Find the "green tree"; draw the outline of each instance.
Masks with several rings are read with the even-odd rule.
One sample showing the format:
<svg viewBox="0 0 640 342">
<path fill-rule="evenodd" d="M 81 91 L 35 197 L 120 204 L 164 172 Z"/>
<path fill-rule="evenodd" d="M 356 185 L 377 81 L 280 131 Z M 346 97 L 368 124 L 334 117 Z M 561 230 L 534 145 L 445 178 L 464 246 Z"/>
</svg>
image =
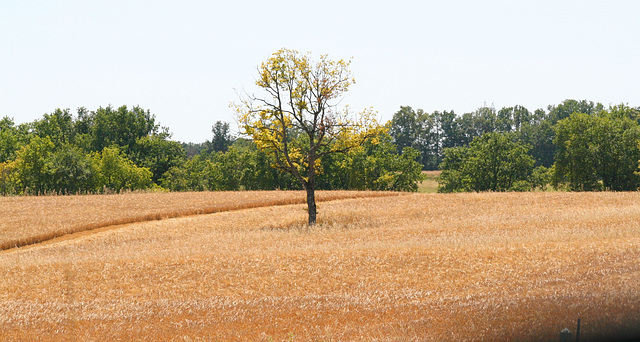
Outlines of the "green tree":
<svg viewBox="0 0 640 342">
<path fill-rule="evenodd" d="M 640 107 L 630 107 L 625 104 L 615 105 L 610 107 L 608 111 L 609 116 L 614 119 L 628 119 L 636 122 L 640 124 Z"/>
<path fill-rule="evenodd" d="M 15 166 L 21 185 L 25 187 L 27 193 L 41 194 L 54 188 L 54 169 L 52 156 L 55 148 L 55 146 L 49 137 L 42 138 L 37 136 L 31 139 L 30 143 L 25 146 L 17 153 Z"/>
<path fill-rule="evenodd" d="M 12 195 L 19 194 L 22 187 L 20 182 L 19 175 L 16 169 L 16 162 L 15 161 L 11 162 L 0 162 L 0 195 L 4 196 L 8 195 Z"/>
<path fill-rule="evenodd" d="M 119 149 L 106 147 L 99 153 L 94 154 L 94 160 L 99 172 L 99 183 L 104 189 L 118 192 L 122 190 L 135 190 L 148 188 L 152 183 L 152 172 L 147 168 L 137 166 L 129 159 L 121 153 Z"/>
<path fill-rule="evenodd" d="M 151 135 L 160 135 L 166 138 L 170 135 L 155 122 L 155 116 L 151 114 L 149 110 L 145 110 L 137 106 L 129 110 L 126 105 L 115 109 L 109 105 L 105 108 L 100 107 L 96 111 L 89 114 L 83 114 L 83 125 L 90 127 L 82 130 L 89 130 L 92 140 L 91 144 L 93 151 L 101 151 L 106 147 L 120 147 L 125 153 L 129 154 L 134 147 L 138 139 Z"/>
<path fill-rule="evenodd" d="M 212 128 L 213 137 L 211 142 L 211 146 L 210 150 L 218 152 L 226 152 L 229 148 L 233 142 L 233 138 L 230 132 L 229 123 L 220 121 L 216 121 L 216 122 Z"/>
<path fill-rule="evenodd" d="M 220 152 L 216 152 L 212 154 L 211 163 L 208 164 L 207 171 L 209 175 L 209 190 L 236 191 L 241 189 L 242 178 L 246 167 L 246 155 L 234 148 L 230 148 L 226 153 Z"/>
<path fill-rule="evenodd" d="M 206 152 L 209 148 L 210 142 L 206 141 L 202 143 L 191 143 L 193 142 L 185 143 L 181 143 L 181 145 L 185 151 L 187 157 L 190 158 L 202 153 Z"/>
<path fill-rule="evenodd" d="M 417 112 L 409 106 L 402 106 L 399 111 L 395 113 L 389 124 L 389 133 L 393 140 L 397 148 L 398 152 L 400 152 L 406 147 L 414 147 L 421 143 L 419 142 L 425 139 L 426 132 L 425 128 L 426 114 L 419 108 Z"/>
<path fill-rule="evenodd" d="M 555 132 L 550 120 L 541 120 L 541 121 L 529 123 L 523 123 L 520 129 L 517 133 L 519 138 L 522 142 L 532 146 L 530 153 L 534 159 L 537 166 L 544 166 L 548 168 L 552 166 L 555 161 L 556 146 L 554 142 Z"/>
<path fill-rule="evenodd" d="M 444 157 L 439 169 L 443 171 L 438 178 L 438 192 L 444 193 L 463 192 L 471 191 L 469 186 L 470 180 L 468 174 L 468 168 L 465 170 L 465 165 L 469 151 L 469 147 L 457 146 L 457 147 L 444 148 Z"/>
<path fill-rule="evenodd" d="M 381 129 L 370 112 L 364 112 L 358 118 L 338 109 L 339 100 L 353 82 L 349 61 L 340 60 L 334 61 L 326 55 L 321 56 L 317 62 L 311 62 L 309 54 L 303 55 L 294 50 L 280 49 L 260 66 L 256 84 L 265 94 L 261 97 L 252 95 L 242 100 L 241 104 L 236 106 L 239 121 L 242 125 L 245 133 L 252 137 L 260 149 L 267 151 L 274 156 L 276 165 L 279 169 L 293 175 L 307 192 L 308 222 L 312 226 L 316 221 L 316 208 L 315 197 L 317 168 L 322 157 L 334 153 L 343 152 L 358 146 L 371 135 L 371 132 Z"/>
<path fill-rule="evenodd" d="M 397 153 L 390 135 L 381 131 L 375 138 L 375 143 L 368 141 L 345 154 L 335 155 L 322 161 L 322 172 L 319 177 L 319 186 L 325 189 L 344 189 L 392 191 L 417 191 L 417 184 L 422 178 L 422 166 L 419 162 L 420 152 L 410 147 L 405 147 L 402 153 Z"/>
<path fill-rule="evenodd" d="M 74 118 L 68 109 L 56 109 L 52 114 L 44 114 L 42 119 L 37 120 L 32 123 L 32 127 L 34 134 L 42 138 L 47 137 L 57 146 L 74 143 L 76 134 Z"/>
<path fill-rule="evenodd" d="M 172 167 L 182 164 L 186 158 L 186 154 L 181 144 L 175 141 L 167 140 L 165 136 L 161 135 L 151 135 L 138 138 L 131 150 L 132 160 L 139 166 L 148 168 L 152 173 L 152 182 L 159 184 L 161 177 Z"/>
<path fill-rule="evenodd" d="M 473 113 L 464 113 L 463 115 L 456 118 L 457 133 L 457 137 L 455 146 L 468 146 L 473 139 L 480 134 L 481 131 L 478 124 L 476 124 L 475 119 Z"/>
<path fill-rule="evenodd" d="M 551 123 L 555 125 L 559 121 L 568 117 L 574 113 L 593 114 L 604 109 L 603 105 L 599 103 L 595 103 L 591 101 L 583 100 L 579 101 L 572 99 L 566 99 L 561 104 L 548 106 L 548 110 L 549 112 L 548 116 L 551 121 Z"/>
<path fill-rule="evenodd" d="M 441 147 L 442 149 L 447 148 L 458 146 L 462 146 L 460 135 L 461 134 L 460 129 L 458 126 L 457 116 L 454 111 L 444 111 L 438 114 L 439 122 L 439 126 L 441 130 L 441 139 L 442 143 Z M 440 154 L 444 153 L 440 150 Z"/>
<path fill-rule="evenodd" d="M 514 127 L 513 111 L 513 107 L 508 108 L 504 108 L 500 109 L 497 113 L 496 122 L 496 131 L 501 132 L 511 132 Z"/>
<path fill-rule="evenodd" d="M 519 105 L 512 107 L 505 107 L 498 111 L 497 118 L 497 131 L 502 132 L 519 131 L 523 124 L 530 124 L 531 114 L 528 109 Z"/>
<path fill-rule="evenodd" d="M 392 157 L 387 165 L 385 174 L 378 181 L 380 191 L 381 190 L 399 191 L 418 192 L 418 182 L 423 179 L 421 170 L 422 170 L 421 164 L 416 160 L 420 160 L 420 151 L 407 146 L 400 154 L 390 154 Z"/>
<path fill-rule="evenodd" d="M 534 161 L 528 154 L 530 146 L 520 143 L 513 134 L 497 133 L 487 133 L 474 139 L 467 148 L 449 149 L 445 151 L 445 157 L 441 167 L 443 171 L 439 180 L 439 192 L 476 191 L 509 191 L 514 189 L 514 185 L 527 181 L 533 169 Z"/>
<path fill-rule="evenodd" d="M 79 107 L 77 110 L 77 116 L 74 123 L 75 135 L 75 140 L 74 145 L 75 145 L 81 148 L 86 152 L 90 152 L 94 151 L 93 149 L 94 139 L 93 135 L 94 119 L 94 114 L 92 113 L 84 107 Z"/>
<path fill-rule="evenodd" d="M 416 111 L 408 106 L 403 106 L 393 117 L 388 124 L 389 133 L 393 139 L 397 149 L 397 153 L 401 154 L 405 147 L 411 147 L 420 152 L 420 161 L 424 169 L 432 170 L 437 168 L 439 163 L 441 148 L 441 142 L 440 113 L 436 112 L 432 114 L 427 113 L 420 109 Z"/>
<path fill-rule="evenodd" d="M 0 163 L 9 161 L 15 159 L 15 155 L 19 148 L 19 141 L 18 132 L 13 120 L 8 117 L 3 117 L 0 121 Z"/>
<path fill-rule="evenodd" d="M 484 106 L 479 108 L 474 112 L 472 113 L 474 132 L 474 136 L 480 136 L 486 133 L 497 132 L 498 130 L 498 119 L 497 114 L 495 108 L 491 107 Z"/>
<path fill-rule="evenodd" d="M 243 149 L 239 146 L 237 140 L 233 147 L 242 152 L 246 162 L 243 167 L 242 174 L 242 187 L 247 190 L 267 190 L 280 189 L 284 190 L 291 189 L 301 189 L 300 183 L 289 174 L 271 166 L 275 164 L 273 156 L 257 148 L 253 142 L 250 142 L 249 148 Z M 325 159 L 329 158 L 331 156 L 326 156 Z"/>
<path fill-rule="evenodd" d="M 96 192 L 98 189 L 98 170 L 94 159 L 89 155 L 85 154 L 83 150 L 76 146 L 66 144 L 60 147 L 51 155 L 52 163 L 52 172 L 53 178 L 52 189 L 59 193 L 66 194 L 72 194 L 80 192 Z"/>
<path fill-rule="evenodd" d="M 567 181 L 571 190 L 580 191 L 587 191 L 600 190 L 601 186 L 598 175 L 598 153 L 594 140 L 598 118 L 582 113 L 577 112 L 558 122 L 555 130 L 556 132 L 555 143 L 558 147 L 557 159 L 555 165 L 554 182 L 554 186 Z"/>
<path fill-rule="evenodd" d="M 555 186 L 566 183 L 571 190 L 578 191 L 590 191 L 606 189 L 611 190 L 637 190 L 640 180 L 634 172 L 638 170 L 638 162 L 640 155 L 637 145 L 640 140 L 640 130 L 637 121 L 624 116 L 619 116 L 615 109 L 611 112 L 601 111 L 593 115 L 581 113 L 574 113 L 556 124 L 556 137 L 555 142 L 558 148 L 553 181 Z"/>
<path fill-rule="evenodd" d="M 553 169 L 550 169 L 543 166 L 538 166 L 533 169 L 530 179 L 529 183 L 530 183 L 532 189 L 536 189 L 544 190 L 548 184 L 552 182 Z"/>
<path fill-rule="evenodd" d="M 207 186 L 208 180 L 205 171 L 209 162 L 204 156 L 199 154 L 189 159 L 182 164 L 170 167 L 163 175 L 160 181 L 161 186 L 172 191 L 199 191 L 210 190 Z"/>
</svg>

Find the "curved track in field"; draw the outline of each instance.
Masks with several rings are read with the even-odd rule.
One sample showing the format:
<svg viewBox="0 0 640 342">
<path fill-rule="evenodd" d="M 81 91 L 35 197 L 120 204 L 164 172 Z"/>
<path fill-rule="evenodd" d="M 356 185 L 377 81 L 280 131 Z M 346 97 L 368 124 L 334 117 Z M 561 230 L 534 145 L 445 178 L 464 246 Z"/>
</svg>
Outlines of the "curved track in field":
<svg viewBox="0 0 640 342">
<path fill-rule="evenodd" d="M 112 220 L 105 222 L 83 225 L 79 225 L 71 229 L 59 230 L 12 240 L 0 243 L 0 252 L 1 254 L 22 249 L 22 248 L 52 243 L 63 241 L 91 234 L 119 228 L 126 225 L 154 221 L 218 213 L 275 206 L 306 204 L 306 198 L 301 197 L 294 199 L 276 199 L 260 202 L 251 203 L 222 205 L 204 208 L 180 210 L 168 212 L 147 214 L 138 216 L 121 218 Z M 335 196 L 317 197 L 316 202 L 327 202 L 332 201 L 368 197 L 385 197 L 402 195 L 401 193 L 391 192 L 370 192 L 365 195 L 353 196 Z"/>
</svg>

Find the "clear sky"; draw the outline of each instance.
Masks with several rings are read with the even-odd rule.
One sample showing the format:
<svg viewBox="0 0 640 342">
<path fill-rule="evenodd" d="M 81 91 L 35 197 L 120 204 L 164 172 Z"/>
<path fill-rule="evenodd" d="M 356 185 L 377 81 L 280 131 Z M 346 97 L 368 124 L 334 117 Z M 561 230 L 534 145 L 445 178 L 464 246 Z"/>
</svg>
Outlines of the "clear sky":
<svg viewBox="0 0 640 342">
<path fill-rule="evenodd" d="M 407 105 L 427 111 L 454 110 L 459 114 L 472 111 L 485 104 L 498 108 L 520 104 L 533 110 L 571 98 L 611 104 L 626 103 L 632 106 L 640 106 L 640 0 L 534 0 L 366 1 L 332 0 L 317 1 L 247 0 L 220 1 L 108 0 L 77 1 L 65 0 L 0 0 L 0 116 L 10 116 L 18 123 L 29 122 L 59 108 L 69 108 L 74 112 L 80 105 L 94 111 L 99 106 L 138 105 L 151 111 L 162 125 L 169 127 L 175 140 L 201 142 L 211 137 L 210 127 L 218 120 L 229 121 L 235 129 L 235 117 L 228 103 L 237 100 L 236 90 L 257 91 L 253 83 L 258 65 L 281 47 L 328 55 L 335 59 L 353 57 L 352 69 L 357 80 L 343 101 L 356 111 L 371 106 L 378 111 L 382 121 L 388 121 L 400 106 Z"/>
</svg>

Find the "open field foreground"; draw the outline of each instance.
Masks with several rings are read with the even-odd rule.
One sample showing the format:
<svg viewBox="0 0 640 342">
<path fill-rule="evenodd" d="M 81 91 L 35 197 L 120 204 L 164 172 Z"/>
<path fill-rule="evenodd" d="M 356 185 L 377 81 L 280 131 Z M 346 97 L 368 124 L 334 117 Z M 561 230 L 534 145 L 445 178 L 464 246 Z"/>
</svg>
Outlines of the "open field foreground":
<svg viewBox="0 0 640 342">
<path fill-rule="evenodd" d="M 582 320 L 581 341 L 594 341 L 640 330 L 640 193 L 485 193 L 481 194 L 429 194 L 338 200 L 319 204 L 319 225 L 309 229 L 303 227 L 306 218 L 303 204 L 284 205 L 128 224 L 56 241 L 0 252 L 0 333 L 3 340 L 80 341 L 427 341 L 557 341 L 561 328 L 575 329 L 578 317 Z"/>
</svg>

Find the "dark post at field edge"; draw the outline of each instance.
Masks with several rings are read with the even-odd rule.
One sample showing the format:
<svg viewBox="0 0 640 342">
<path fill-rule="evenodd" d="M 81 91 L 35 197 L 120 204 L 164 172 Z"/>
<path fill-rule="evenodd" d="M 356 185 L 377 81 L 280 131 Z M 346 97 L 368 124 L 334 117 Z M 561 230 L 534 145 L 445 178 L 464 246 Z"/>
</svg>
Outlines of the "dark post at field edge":
<svg viewBox="0 0 640 342">
<path fill-rule="evenodd" d="M 560 332 L 560 342 L 572 342 L 571 332 L 567 327 Z M 582 320 L 578 319 L 576 334 L 576 338 L 575 342 L 579 342 L 580 340 L 580 325 L 581 321 Z"/>
</svg>

